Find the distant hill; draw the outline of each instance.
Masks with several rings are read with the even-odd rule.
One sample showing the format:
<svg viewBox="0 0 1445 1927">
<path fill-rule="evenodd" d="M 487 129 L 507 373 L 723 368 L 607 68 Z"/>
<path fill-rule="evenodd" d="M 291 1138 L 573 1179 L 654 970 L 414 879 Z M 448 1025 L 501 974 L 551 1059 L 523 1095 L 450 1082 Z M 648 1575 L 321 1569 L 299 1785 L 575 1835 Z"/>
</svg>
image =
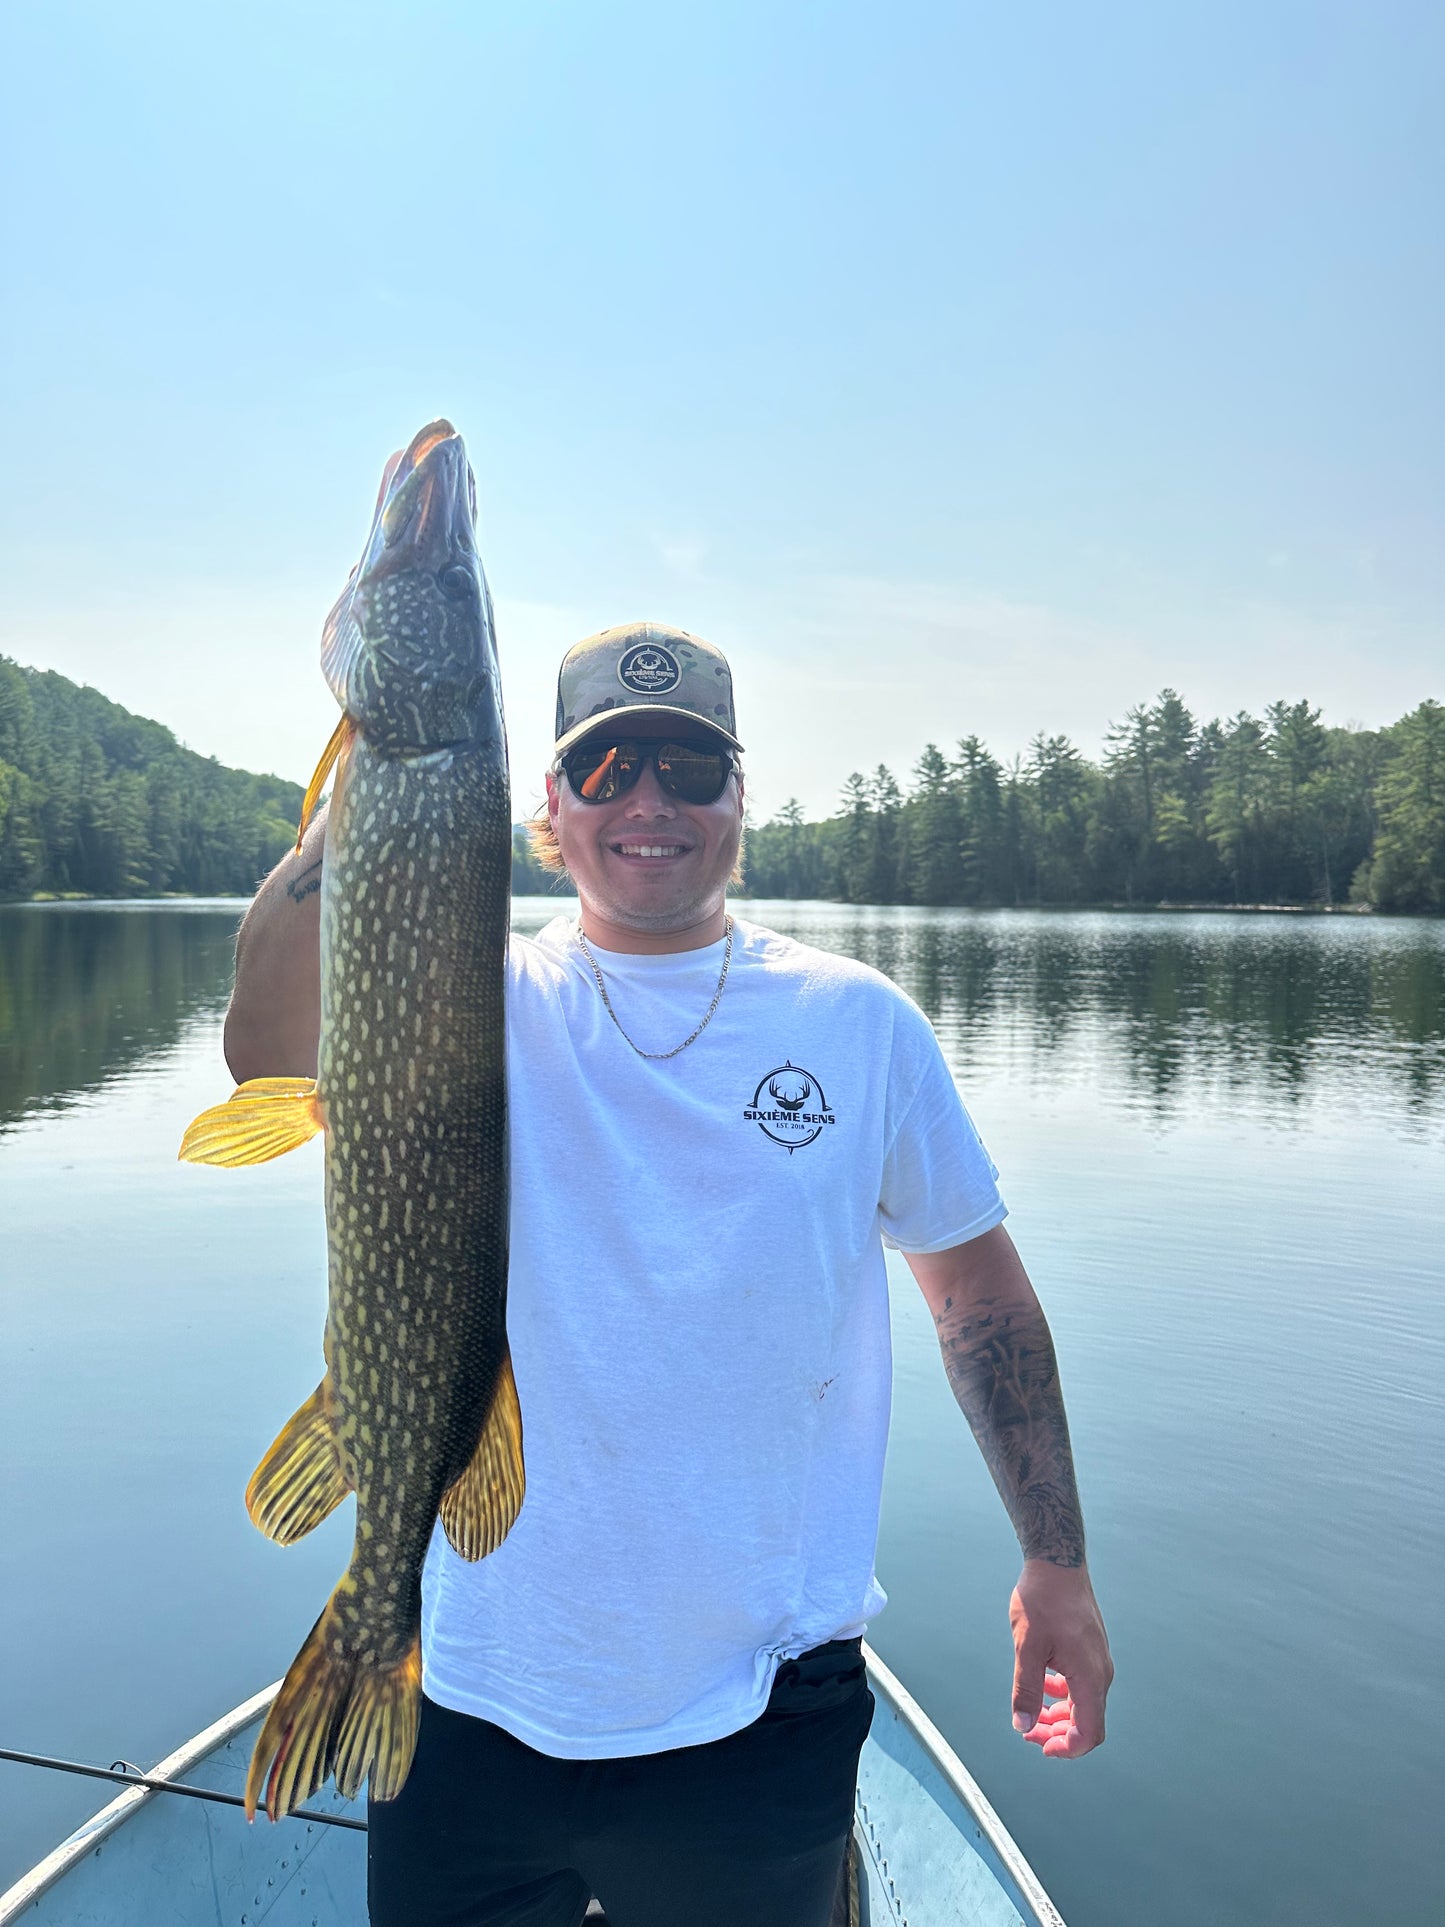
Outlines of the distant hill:
<svg viewBox="0 0 1445 1927">
<path fill-rule="evenodd" d="M 0 654 L 0 901 L 46 896 L 248 895 L 294 843 L 304 792 L 300 784 L 224 766 L 181 746 L 169 729 L 53 672 L 33 670 Z M 519 894 L 551 892 L 559 887 L 531 856 L 523 828 L 517 825 L 513 848 L 513 890 Z"/>
<path fill-rule="evenodd" d="M 13 900 L 51 892 L 120 897 L 156 894 L 248 894 L 294 841 L 304 790 L 299 784 L 226 767 L 183 747 L 165 726 L 131 713 L 93 689 L 0 656 L 0 898 Z"/>
</svg>

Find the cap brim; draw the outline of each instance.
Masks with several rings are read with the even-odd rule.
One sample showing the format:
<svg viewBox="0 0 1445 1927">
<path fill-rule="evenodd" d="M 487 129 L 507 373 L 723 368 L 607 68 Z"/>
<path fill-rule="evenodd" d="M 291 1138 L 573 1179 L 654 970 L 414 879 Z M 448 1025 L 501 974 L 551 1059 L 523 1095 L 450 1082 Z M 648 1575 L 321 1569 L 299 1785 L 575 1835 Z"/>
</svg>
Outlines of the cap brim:
<svg viewBox="0 0 1445 1927">
<path fill-rule="evenodd" d="M 560 757 L 582 740 L 599 731 L 624 735 L 629 724 L 651 721 L 686 723 L 692 731 L 702 730 L 718 738 L 740 754 L 744 747 L 734 735 L 724 728 L 691 710 L 675 706 L 643 704 L 624 704 L 594 714 L 580 721 L 558 738 L 554 746 L 554 757 Z"/>
</svg>

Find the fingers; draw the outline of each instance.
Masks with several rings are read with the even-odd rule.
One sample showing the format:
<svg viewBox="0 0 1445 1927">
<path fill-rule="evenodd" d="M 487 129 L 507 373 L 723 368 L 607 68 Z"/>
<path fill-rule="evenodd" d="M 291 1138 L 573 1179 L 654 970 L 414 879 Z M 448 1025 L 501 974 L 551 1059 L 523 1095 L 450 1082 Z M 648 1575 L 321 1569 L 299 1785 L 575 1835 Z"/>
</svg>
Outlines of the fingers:
<svg viewBox="0 0 1445 1927">
<path fill-rule="evenodd" d="M 1103 1743 L 1105 1736 L 1105 1699 L 1109 1683 L 1076 1672 L 1071 1701 L 1074 1710 L 1071 1731 L 1072 1746 L 1066 1757 L 1076 1757 Z"/>
<path fill-rule="evenodd" d="M 1039 1642 L 1030 1639 L 1026 1630 L 1017 1647 L 1012 1692 L 1013 1724 L 1016 1731 L 1030 1734 L 1037 1725 L 1043 1707 L 1046 1675 L 1046 1651 Z"/>
<path fill-rule="evenodd" d="M 1051 1670 L 1045 1674 L 1046 1692 L 1052 1702 L 1043 1705 L 1036 1721 L 1023 1735 L 1027 1741 L 1044 1749 L 1051 1740 L 1063 1738 L 1073 1720 L 1073 1704 L 1067 1693 L 1067 1684 L 1063 1676 Z"/>
<path fill-rule="evenodd" d="M 1086 1690 L 1071 1696 L 1065 1675 L 1050 1670 L 1045 1674 L 1046 1692 L 1053 1702 L 1043 1706 L 1036 1721 L 1023 1735 L 1027 1742 L 1038 1745 L 1045 1758 L 1078 1758 L 1104 1742 L 1103 1694 L 1094 1699 Z"/>
</svg>

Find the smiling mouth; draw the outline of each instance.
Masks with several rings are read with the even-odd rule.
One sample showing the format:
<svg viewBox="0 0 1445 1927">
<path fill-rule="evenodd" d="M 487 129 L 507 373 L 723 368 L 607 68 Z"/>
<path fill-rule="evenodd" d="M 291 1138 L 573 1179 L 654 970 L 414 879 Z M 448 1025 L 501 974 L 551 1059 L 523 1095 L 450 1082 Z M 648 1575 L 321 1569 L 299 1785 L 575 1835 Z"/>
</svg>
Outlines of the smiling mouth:
<svg viewBox="0 0 1445 1927">
<path fill-rule="evenodd" d="M 618 842 L 611 846 L 614 852 L 625 857 L 658 858 L 676 857 L 686 852 L 687 846 L 675 843 Z"/>
</svg>

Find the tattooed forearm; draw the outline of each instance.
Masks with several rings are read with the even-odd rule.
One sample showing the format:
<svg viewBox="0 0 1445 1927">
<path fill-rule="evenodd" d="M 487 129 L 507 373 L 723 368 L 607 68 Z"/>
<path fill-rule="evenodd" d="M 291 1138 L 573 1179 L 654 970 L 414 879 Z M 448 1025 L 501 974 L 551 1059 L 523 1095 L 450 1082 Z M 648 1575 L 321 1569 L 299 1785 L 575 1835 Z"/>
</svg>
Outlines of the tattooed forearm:
<svg viewBox="0 0 1445 1927">
<path fill-rule="evenodd" d="M 322 858 L 318 859 L 286 885 L 286 894 L 292 901 L 300 902 L 321 889 Z"/>
<path fill-rule="evenodd" d="M 941 1349 L 953 1392 L 970 1425 L 1017 1532 L 1025 1557 L 1046 1560 L 1063 1567 L 1084 1563 L 1084 1536 L 1066 1419 L 1051 1336 L 1039 1306 L 985 1298 L 962 1306 L 947 1297 L 936 1319 Z"/>
</svg>

